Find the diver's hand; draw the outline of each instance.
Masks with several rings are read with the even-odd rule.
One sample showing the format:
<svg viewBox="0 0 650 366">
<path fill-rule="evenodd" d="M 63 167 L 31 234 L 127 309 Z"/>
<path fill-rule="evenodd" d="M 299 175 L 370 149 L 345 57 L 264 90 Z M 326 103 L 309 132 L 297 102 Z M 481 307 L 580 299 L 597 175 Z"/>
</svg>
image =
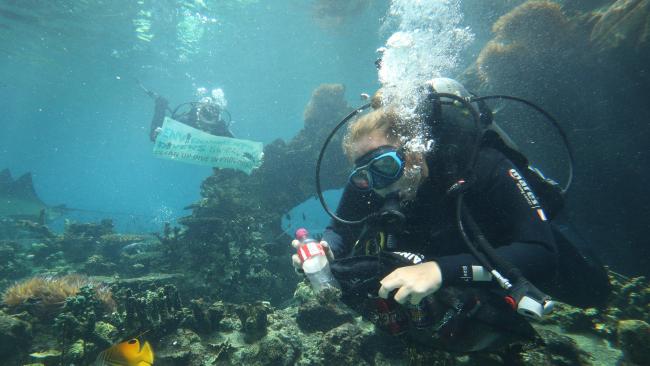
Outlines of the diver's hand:
<svg viewBox="0 0 650 366">
<path fill-rule="evenodd" d="M 154 142 L 155 142 L 157 137 L 160 133 L 162 130 L 162 128 L 158 127 L 152 131 L 150 137 L 151 141 Z"/>
<path fill-rule="evenodd" d="M 323 249 L 325 252 L 327 257 L 330 261 L 334 260 L 334 255 L 326 241 L 321 241 L 320 244 L 322 245 Z M 302 262 L 297 254 L 293 254 L 292 257 L 292 263 L 296 271 L 302 270 Z M 300 245 L 300 241 L 296 240 L 292 240 L 291 245 L 294 249 L 298 249 L 299 245 Z"/>
<path fill-rule="evenodd" d="M 409 298 L 412 304 L 417 304 L 425 297 L 439 290 L 442 283 L 442 275 L 439 267 L 437 263 L 432 261 L 398 268 L 392 272 L 380 281 L 381 287 L 378 292 L 379 296 L 386 299 L 392 290 L 399 289 L 393 298 L 399 303 L 404 304 Z"/>
<path fill-rule="evenodd" d="M 165 98 L 154 93 L 155 101 L 156 108 L 166 109 L 168 107 L 169 101 Z"/>
</svg>

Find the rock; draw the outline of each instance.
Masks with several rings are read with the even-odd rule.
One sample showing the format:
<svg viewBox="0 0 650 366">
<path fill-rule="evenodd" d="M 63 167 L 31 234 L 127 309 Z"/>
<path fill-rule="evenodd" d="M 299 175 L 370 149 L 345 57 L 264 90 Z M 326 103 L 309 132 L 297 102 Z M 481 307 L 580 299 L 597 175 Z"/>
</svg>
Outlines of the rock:
<svg viewBox="0 0 650 366">
<path fill-rule="evenodd" d="M 362 358 L 364 346 L 368 340 L 368 334 L 354 324 L 345 324 L 333 329 L 325 334 L 322 344 L 324 358 L 331 364 L 354 365 L 362 365 L 369 364 Z"/>
<path fill-rule="evenodd" d="M 69 346 L 65 356 L 67 360 L 76 362 L 80 361 L 84 358 L 86 349 L 89 348 L 87 343 L 83 339 L 79 339 L 73 343 Z"/>
<path fill-rule="evenodd" d="M 101 321 L 95 322 L 94 330 L 94 334 L 97 338 L 102 340 L 106 345 L 111 345 L 118 341 L 119 335 L 118 329 L 114 326 L 112 324 Z"/>
<path fill-rule="evenodd" d="M 238 306 L 236 310 L 241 322 L 245 341 L 249 343 L 253 342 L 261 338 L 266 334 L 268 323 L 268 314 L 274 310 L 266 303 L 260 302 L 255 304 L 245 304 Z"/>
<path fill-rule="evenodd" d="M 109 235 L 113 233 L 113 224 L 112 220 L 108 219 L 104 219 L 97 223 L 78 223 L 66 220 L 64 228 L 64 237 L 87 237 L 98 238 L 104 235 Z"/>
<path fill-rule="evenodd" d="M 235 331 L 241 330 L 242 326 L 241 320 L 237 317 L 231 314 L 228 314 L 230 315 L 225 316 L 220 320 L 218 324 L 218 328 L 222 331 L 226 332 Z"/>
<path fill-rule="evenodd" d="M 524 348 L 518 355 L 518 363 L 525 365 L 589 365 L 589 355 L 578 347 L 575 341 L 569 337 L 557 333 L 553 331 L 542 329 L 538 329 L 538 333 L 543 341 L 543 345 L 533 343 Z"/>
<path fill-rule="evenodd" d="M 591 308 L 585 310 L 562 303 L 558 303 L 552 314 L 546 319 L 549 321 L 558 324 L 566 331 L 579 332 L 588 332 L 593 330 L 599 314 L 597 309 Z"/>
<path fill-rule="evenodd" d="M 606 11 L 595 16 L 597 21 L 592 30 L 591 39 L 595 46 L 604 51 L 614 50 L 623 47 L 640 51 L 648 47 L 650 40 L 650 0 L 618 0 L 609 7 Z"/>
<path fill-rule="evenodd" d="M 313 296 L 299 307 L 296 321 L 302 331 L 309 332 L 322 331 L 326 332 L 344 323 L 353 321 L 354 315 L 346 308 L 338 303 L 335 298 L 327 298 L 327 291 L 324 291 L 317 296 Z"/>
<path fill-rule="evenodd" d="M 181 366 L 187 366 L 202 365 L 202 359 L 207 353 L 205 348 L 201 343 L 200 337 L 192 331 L 187 329 L 179 329 L 173 334 L 162 338 L 159 344 L 159 348 L 156 352 L 156 365 Z"/>
<path fill-rule="evenodd" d="M 292 344 L 286 342 L 277 335 L 270 335 L 263 338 L 258 345 L 247 349 L 243 349 L 235 355 L 235 363 L 259 365 L 294 365 L 297 358 L 300 353 Z"/>
<path fill-rule="evenodd" d="M 226 312 L 225 306 L 222 302 L 218 301 L 209 306 L 207 310 L 207 319 L 209 322 L 212 329 L 216 329 L 218 327 Z"/>
<path fill-rule="evenodd" d="M 0 359 L 5 360 L 16 354 L 16 350 L 26 348 L 32 337 L 30 324 L 13 316 L 10 316 L 0 311 Z"/>
<path fill-rule="evenodd" d="M 115 263 L 110 262 L 100 255 L 91 255 L 86 261 L 83 265 L 84 273 L 92 275 L 106 275 L 111 274 L 115 271 L 116 267 Z"/>
<path fill-rule="evenodd" d="M 626 358 L 635 363 L 642 365 L 646 365 L 650 364 L 650 325 L 644 321 L 640 320 L 623 320 L 618 322 L 618 328 L 617 332 L 619 345 L 622 349 Z"/>
</svg>

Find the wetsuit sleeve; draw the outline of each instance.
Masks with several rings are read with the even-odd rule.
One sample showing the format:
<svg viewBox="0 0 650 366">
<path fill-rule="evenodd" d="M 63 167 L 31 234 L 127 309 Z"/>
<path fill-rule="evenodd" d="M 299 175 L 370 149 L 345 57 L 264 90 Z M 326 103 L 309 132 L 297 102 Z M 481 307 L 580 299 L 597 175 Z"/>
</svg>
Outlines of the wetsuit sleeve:
<svg viewBox="0 0 650 366">
<path fill-rule="evenodd" d="M 330 224 L 326 229 L 323 235 L 323 240 L 327 242 L 336 258 L 343 258 L 350 254 L 354 244 L 361 232 L 361 225 L 350 225 L 342 224 L 332 219 Z M 337 216 L 343 219 L 352 221 L 359 220 L 367 215 L 370 209 L 369 200 L 369 195 L 361 193 L 353 188 L 348 184 L 345 188 L 336 211 Z"/>
<path fill-rule="evenodd" d="M 156 137 L 155 130 L 162 126 L 166 113 L 168 105 L 168 101 L 163 97 L 158 96 L 155 100 L 154 114 L 151 121 L 150 134 L 150 139 L 153 143 Z"/>
<path fill-rule="evenodd" d="M 528 280 L 538 283 L 553 279 L 557 269 L 557 262 L 555 244 L 551 228 L 535 194 L 513 164 L 499 153 L 495 163 L 479 163 L 477 167 L 478 178 L 475 191 L 467 196 L 467 204 L 479 226 L 495 249 L 497 255 L 519 269 Z M 441 270 L 444 285 L 475 285 L 489 281 L 491 276 L 470 253 L 459 254 L 436 258 Z"/>
</svg>

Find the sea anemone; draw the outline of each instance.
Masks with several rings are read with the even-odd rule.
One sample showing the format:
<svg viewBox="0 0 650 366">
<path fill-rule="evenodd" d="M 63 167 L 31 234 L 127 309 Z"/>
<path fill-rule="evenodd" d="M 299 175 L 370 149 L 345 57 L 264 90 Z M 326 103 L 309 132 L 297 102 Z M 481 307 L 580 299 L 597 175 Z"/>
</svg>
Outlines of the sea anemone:
<svg viewBox="0 0 650 366">
<path fill-rule="evenodd" d="M 53 277 L 35 276 L 14 284 L 5 291 L 2 298 L 3 304 L 13 311 L 21 311 L 26 310 L 31 314 L 40 318 L 52 318 L 58 314 L 64 305 L 66 298 L 76 295 L 83 286 L 92 286 L 97 300 L 99 300 L 107 311 L 112 311 L 115 307 L 115 303 L 112 297 L 112 293 L 107 287 L 84 276 L 76 274 L 72 274 L 59 277 Z"/>
</svg>

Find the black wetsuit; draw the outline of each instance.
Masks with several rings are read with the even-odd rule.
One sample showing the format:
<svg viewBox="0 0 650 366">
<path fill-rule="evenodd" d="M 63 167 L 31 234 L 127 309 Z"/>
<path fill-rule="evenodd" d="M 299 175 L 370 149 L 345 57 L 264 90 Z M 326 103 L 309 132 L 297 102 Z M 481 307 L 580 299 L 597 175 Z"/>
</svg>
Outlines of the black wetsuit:
<svg viewBox="0 0 650 366">
<path fill-rule="evenodd" d="M 193 107 L 190 111 L 175 117 L 177 121 L 192 127 L 216 136 L 230 137 L 230 138 L 234 137 L 226 122 L 220 119 L 214 123 L 199 123 L 197 115 L 198 115 L 196 107 Z M 168 101 L 162 97 L 157 97 L 155 103 L 154 114 L 152 118 L 150 132 L 150 137 L 151 141 L 155 141 L 155 130 L 162 126 L 167 111 Z"/>
<path fill-rule="evenodd" d="M 465 195 L 465 202 L 482 231 L 501 257 L 520 269 L 523 275 L 533 283 L 543 282 L 553 278 L 557 268 L 555 241 L 550 225 L 542 212 L 520 186 L 526 182 L 517 181 L 516 167 L 499 151 L 486 147 L 480 152 L 475 171 L 477 179 Z M 396 234 L 398 252 L 409 252 L 424 255 L 424 261 L 436 261 L 441 269 L 443 286 L 456 286 L 485 284 L 486 278 L 473 278 L 474 270 L 482 268 L 478 262 L 470 253 L 462 239 L 455 221 L 455 206 L 453 201 L 445 197 L 446 186 L 436 185 L 435 179 L 427 179 L 419 189 L 415 200 L 401 210 L 407 217 L 403 229 Z M 382 199 L 375 194 L 360 192 L 347 185 L 337 211 L 340 217 L 351 220 L 360 219 L 382 206 Z M 360 225 L 353 226 L 333 223 L 324 234 L 323 239 L 328 242 L 337 259 L 348 256 L 362 229 Z"/>
</svg>

